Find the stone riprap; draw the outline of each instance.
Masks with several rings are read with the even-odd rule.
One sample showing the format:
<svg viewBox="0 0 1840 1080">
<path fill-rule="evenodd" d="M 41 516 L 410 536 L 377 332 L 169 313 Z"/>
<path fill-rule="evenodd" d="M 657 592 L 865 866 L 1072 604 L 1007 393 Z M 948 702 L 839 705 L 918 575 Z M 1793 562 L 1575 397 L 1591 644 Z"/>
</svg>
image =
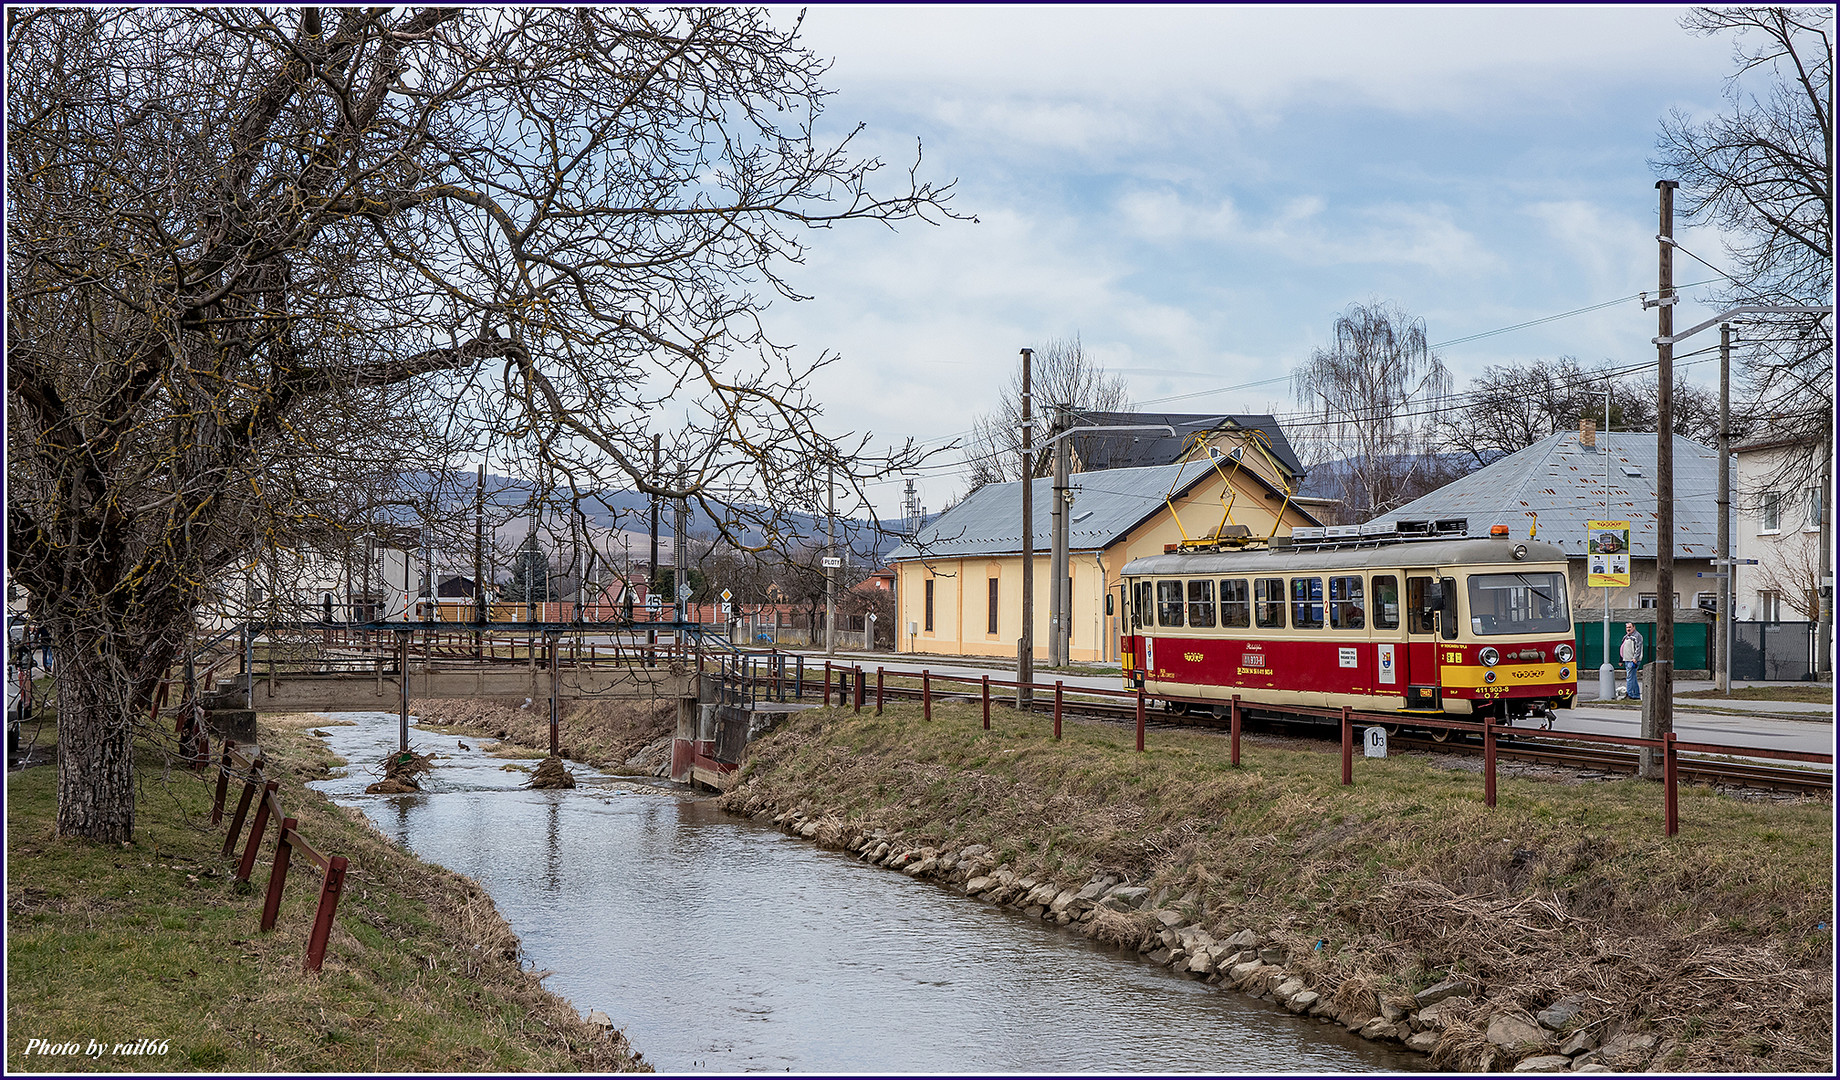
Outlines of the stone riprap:
<svg viewBox="0 0 1840 1080">
<path fill-rule="evenodd" d="M 1635 1030 L 1607 1029 L 1604 1005 L 1585 993 L 1557 995 L 1534 1013 L 1510 1000 L 1493 1000 L 1478 979 L 1455 973 L 1411 995 L 1382 999 L 1371 991 L 1319 984 L 1317 976 L 1302 967 L 1312 945 L 1252 928 L 1203 923 L 1192 896 L 1175 897 L 1103 871 L 1084 881 L 1060 881 L 1020 875 L 985 844 L 957 846 L 909 841 L 902 833 L 862 826 L 805 805 L 786 810 L 749 795 L 735 811 L 857 858 L 1092 936 L 1105 924 L 1112 939 L 1135 934 L 1138 953 L 1189 977 L 1274 1002 L 1299 1015 L 1428 1056 L 1432 1067 L 1453 1071 L 1581 1072 L 1640 1071 L 1658 1063 L 1657 1037 Z"/>
</svg>

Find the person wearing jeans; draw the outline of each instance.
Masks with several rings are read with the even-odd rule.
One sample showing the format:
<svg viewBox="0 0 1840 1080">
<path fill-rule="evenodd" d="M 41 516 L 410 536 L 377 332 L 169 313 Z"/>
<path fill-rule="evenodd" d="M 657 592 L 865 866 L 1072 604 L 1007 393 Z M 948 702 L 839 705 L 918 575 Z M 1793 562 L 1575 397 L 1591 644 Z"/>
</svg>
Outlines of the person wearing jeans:
<svg viewBox="0 0 1840 1080">
<path fill-rule="evenodd" d="M 1644 649 L 1644 642 L 1634 623 L 1626 623 L 1626 635 L 1620 645 L 1620 656 L 1625 666 L 1627 674 L 1627 697 L 1631 700 L 1640 700 L 1639 684 L 1637 675 Z"/>
</svg>

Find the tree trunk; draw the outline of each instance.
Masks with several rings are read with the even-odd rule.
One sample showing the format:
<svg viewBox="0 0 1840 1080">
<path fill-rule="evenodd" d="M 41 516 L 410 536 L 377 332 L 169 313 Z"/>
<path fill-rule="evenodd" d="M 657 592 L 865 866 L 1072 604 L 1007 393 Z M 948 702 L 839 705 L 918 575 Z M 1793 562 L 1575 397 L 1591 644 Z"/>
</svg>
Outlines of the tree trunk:
<svg viewBox="0 0 1840 1080">
<path fill-rule="evenodd" d="M 113 657 L 97 649 L 93 634 L 86 649 L 69 627 L 49 626 L 55 654 L 58 734 L 56 835 L 111 843 L 131 841 L 134 823 L 133 750 L 135 723 L 134 695 L 128 688 L 130 682 Z"/>
</svg>

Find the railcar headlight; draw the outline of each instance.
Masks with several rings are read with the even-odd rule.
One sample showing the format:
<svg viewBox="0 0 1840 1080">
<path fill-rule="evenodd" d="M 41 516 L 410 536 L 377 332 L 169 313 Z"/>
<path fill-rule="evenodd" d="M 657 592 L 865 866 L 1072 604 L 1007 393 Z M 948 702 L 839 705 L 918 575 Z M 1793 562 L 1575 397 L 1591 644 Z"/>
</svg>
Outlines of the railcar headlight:
<svg viewBox="0 0 1840 1080">
<path fill-rule="evenodd" d="M 1478 654 L 1481 663 L 1489 667 L 1494 667 L 1499 663 L 1500 657 L 1498 651 L 1493 647 L 1484 647 Z"/>
<path fill-rule="evenodd" d="M 1574 651 L 1571 645 L 1561 644 L 1556 648 L 1555 653 L 1556 658 L 1562 663 L 1570 663 L 1574 658 Z"/>
<path fill-rule="evenodd" d="M 1515 546 L 1512 553 L 1515 560 L 1524 560 L 1528 553 L 1528 548 L 1523 544 Z"/>
</svg>

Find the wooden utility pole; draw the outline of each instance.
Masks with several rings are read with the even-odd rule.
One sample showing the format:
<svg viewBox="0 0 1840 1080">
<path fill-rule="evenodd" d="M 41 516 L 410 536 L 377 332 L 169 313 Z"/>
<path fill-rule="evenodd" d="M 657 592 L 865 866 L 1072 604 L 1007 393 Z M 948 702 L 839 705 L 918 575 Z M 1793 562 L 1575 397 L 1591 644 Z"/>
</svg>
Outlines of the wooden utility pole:
<svg viewBox="0 0 1840 1080">
<path fill-rule="evenodd" d="M 1022 615 L 1018 648 L 1017 709 L 1026 711 L 1032 703 L 1033 655 L 1033 559 L 1034 553 L 1032 533 L 1032 404 L 1031 381 L 1032 349 L 1020 349 L 1022 359 L 1021 426 L 1021 558 L 1022 562 L 1021 611 Z"/>
<path fill-rule="evenodd" d="M 1067 426 L 1068 404 L 1053 403 L 1055 422 L 1053 497 L 1051 507 L 1051 603 L 1049 663 L 1054 669 L 1068 664 L 1069 597 L 1066 582 L 1069 573 L 1067 497 L 1070 447 L 1063 433 Z"/>
<path fill-rule="evenodd" d="M 1672 282 L 1673 260 L 1673 194 L 1679 183 L 1663 179 L 1655 184 L 1659 192 L 1658 389 L 1656 480 L 1657 495 L 1656 526 L 1657 556 L 1655 658 L 1651 682 L 1653 699 L 1642 734 L 1645 739 L 1661 739 L 1672 730 L 1672 694 L 1675 647 L 1674 574 L 1675 518 L 1674 504 L 1672 367 L 1673 353 L 1673 308 L 1676 298 Z M 1661 753 L 1645 747 L 1641 755 L 1641 776 L 1652 779 L 1660 777 Z"/>
<path fill-rule="evenodd" d="M 1718 638 L 1714 663 L 1716 686 L 1721 695 L 1730 693 L 1730 644 L 1733 638 L 1733 614 L 1736 566 L 1731 546 L 1729 453 L 1730 437 L 1729 393 L 1731 328 L 1729 322 L 1720 325 L 1720 391 L 1717 532 L 1715 571 L 1720 574 L 1717 615 Z"/>
</svg>

